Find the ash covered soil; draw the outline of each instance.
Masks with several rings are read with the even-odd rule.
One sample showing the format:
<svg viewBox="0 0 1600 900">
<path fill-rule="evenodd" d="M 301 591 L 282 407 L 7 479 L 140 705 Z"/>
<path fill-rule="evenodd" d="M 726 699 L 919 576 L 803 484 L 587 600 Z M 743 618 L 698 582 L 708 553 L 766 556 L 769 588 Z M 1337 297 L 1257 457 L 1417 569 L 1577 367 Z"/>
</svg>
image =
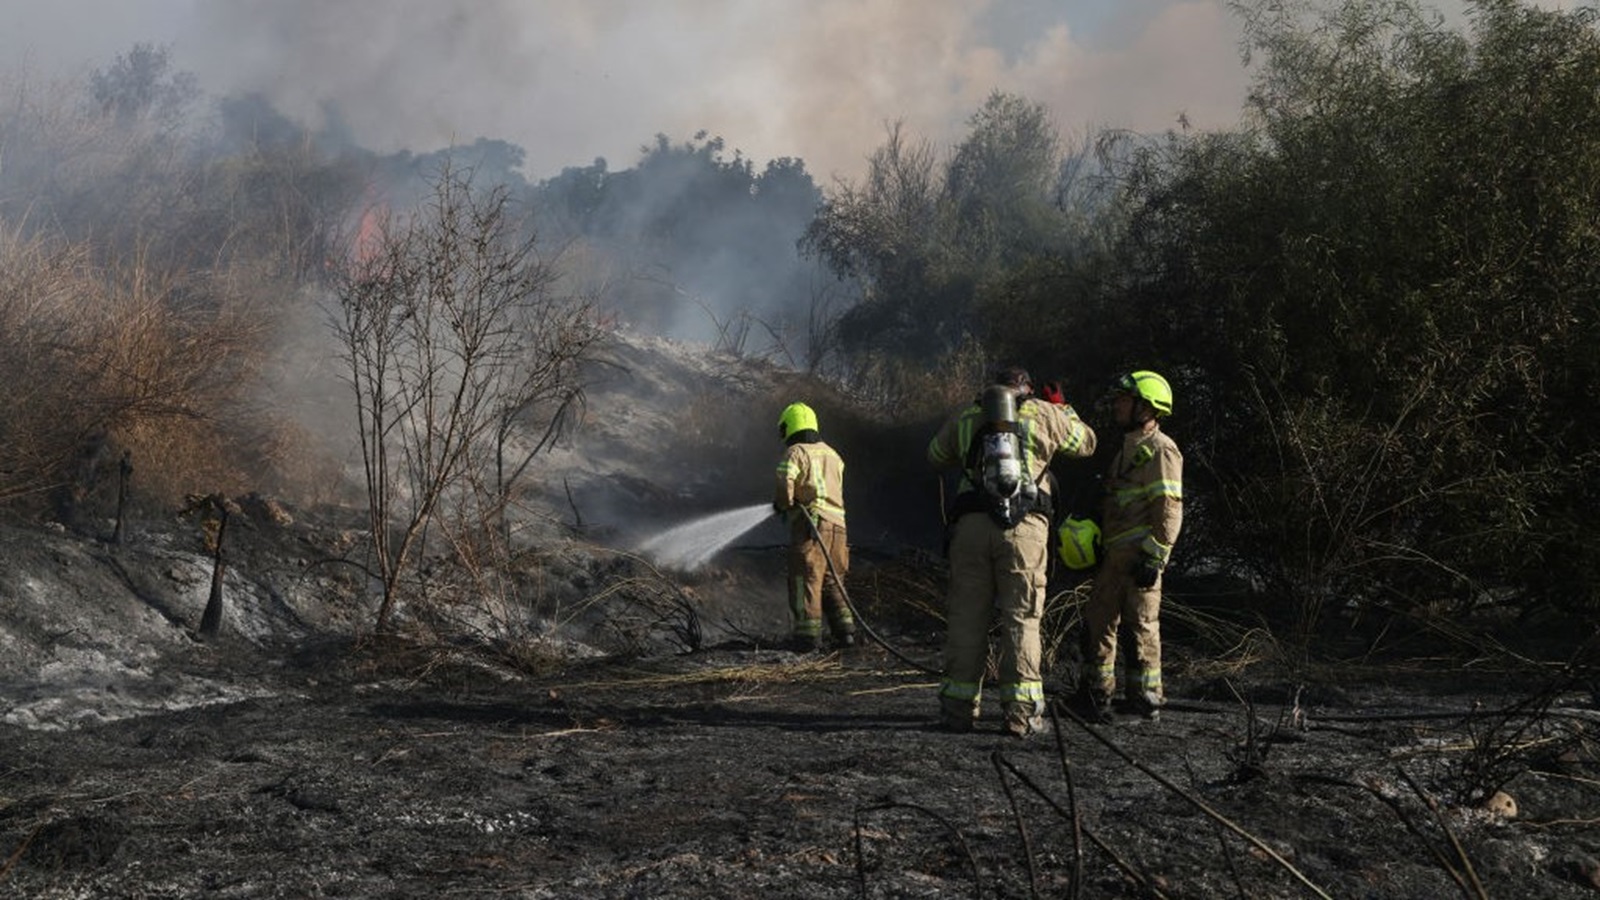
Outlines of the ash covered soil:
<svg viewBox="0 0 1600 900">
<path fill-rule="evenodd" d="M 347 638 L 350 627 L 307 598 L 337 587 L 308 572 L 314 530 L 297 524 L 235 564 L 223 636 L 201 641 L 193 632 L 205 603 L 204 556 L 142 532 L 126 547 L 18 526 L 0 533 L 0 593 L 6 605 L 5 723 L 0 725 L 0 891 L 18 897 L 1030 897 L 1597 897 L 1600 775 L 1590 698 L 1544 691 L 1542 683 L 1431 662 L 1288 679 L 1264 663 L 1219 679 L 1173 628 L 1173 706 L 1161 719 L 1092 727 L 1058 716 L 1056 733 L 1019 741 L 989 727 L 964 736 L 933 729 L 935 678 L 873 645 L 807 656 L 765 647 L 759 629 L 781 636 L 781 617 L 730 629 L 695 652 L 607 654 L 520 671 L 480 645 Z M 779 586 L 750 574 L 776 568 L 777 550 L 745 549 L 687 596 L 707 599 L 716 587 L 778 607 Z M 936 658 L 932 629 L 883 626 L 884 636 L 911 661 Z M 1516 803 L 1514 816 L 1465 802 L 1464 788 L 1492 778 Z M 852 576 L 853 593 L 866 597 L 904 561 L 863 559 Z M 24 600 L 55 591 L 78 601 L 47 614 Z"/>
</svg>

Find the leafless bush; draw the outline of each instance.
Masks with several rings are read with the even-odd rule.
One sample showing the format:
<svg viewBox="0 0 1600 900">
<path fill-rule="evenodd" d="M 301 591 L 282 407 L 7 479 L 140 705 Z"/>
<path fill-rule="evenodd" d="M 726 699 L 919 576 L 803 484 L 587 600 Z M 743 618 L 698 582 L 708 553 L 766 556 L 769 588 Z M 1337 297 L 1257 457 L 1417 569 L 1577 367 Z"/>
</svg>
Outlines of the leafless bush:
<svg viewBox="0 0 1600 900">
<path fill-rule="evenodd" d="M 0 318 L 6 325 L 4 375 L 22 389 L 1 400 L 7 446 L 0 456 L 0 497 L 55 502 L 57 514 L 69 520 L 115 502 L 101 473 L 126 453 L 132 464 L 134 501 L 173 506 L 187 493 L 255 489 L 287 494 L 331 469 L 310 435 L 273 405 L 261 372 L 295 289 L 283 276 L 311 268 L 314 252 L 294 243 L 318 222 L 342 216 L 345 193 L 310 157 L 211 159 L 200 153 L 186 113 L 195 92 L 192 76 L 169 69 L 166 51 L 142 44 L 90 77 L 47 82 L 24 71 L 0 74 Z M 263 170 L 298 164 L 299 182 L 262 176 Z"/>
<path fill-rule="evenodd" d="M 47 228 L 74 242 L 93 242 L 98 251 L 125 256 L 142 255 L 160 269 L 193 264 L 197 250 L 184 239 L 204 236 L 208 248 L 224 237 L 214 220 L 203 233 L 183 227 L 194 218 L 199 181 L 183 130 L 185 105 L 197 94 L 184 74 L 170 72 L 165 51 L 143 45 L 109 69 L 81 79 L 42 80 L 25 71 L 7 75 L 0 93 L 0 143 L 5 144 L 4 168 L 0 170 L 0 214 L 35 228 Z M 209 264 L 214 258 L 198 253 Z"/>
<path fill-rule="evenodd" d="M 628 601 L 620 604 L 613 603 L 604 621 L 626 652 L 632 654 L 644 654 L 664 636 L 679 649 L 688 653 L 704 648 L 704 633 L 696 605 L 677 583 L 657 572 L 652 572 L 650 576 L 621 580 L 608 587 L 604 594 L 624 593 Z"/>
<path fill-rule="evenodd" d="M 601 336 L 588 300 L 557 294 L 557 270 L 539 256 L 535 241 L 513 217 L 505 188 L 475 193 L 469 175 L 446 168 L 437 175 L 426 205 L 407 216 L 384 215 L 366 243 L 355 248 L 336 274 L 334 328 L 343 352 L 361 450 L 373 541 L 373 562 L 384 588 L 375 628 L 387 630 L 409 566 L 425 556 L 432 526 L 452 533 L 438 536 L 459 553 L 470 547 L 475 558 L 484 559 L 479 541 L 498 530 L 501 540 L 510 540 L 503 518 L 517 482 L 581 398 L 576 368 Z"/>
<path fill-rule="evenodd" d="M 1082 665 L 1082 608 L 1087 601 L 1092 582 L 1085 580 L 1067 589 L 1059 591 L 1048 597 L 1040 626 L 1042 657 L 1057 671 L 1075 671 Z M 1076 676 L 1072 687 L 1077 687 Z"/>
</svg>

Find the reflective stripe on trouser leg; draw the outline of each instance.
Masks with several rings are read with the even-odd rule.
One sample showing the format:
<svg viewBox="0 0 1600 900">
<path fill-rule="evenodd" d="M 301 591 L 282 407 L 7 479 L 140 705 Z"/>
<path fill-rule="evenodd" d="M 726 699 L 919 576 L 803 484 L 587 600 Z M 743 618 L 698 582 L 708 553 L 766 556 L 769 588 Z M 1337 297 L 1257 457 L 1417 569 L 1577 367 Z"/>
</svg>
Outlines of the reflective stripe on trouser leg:
<svg viewBox="0 0 1600 900">
<path fill-rule="evenodd" d="M 1115 693 L 1118 631 L 1122 623 L 1126 596 L 1136 590 L 1131 572 L 1137 549 L 1119 548 L 1111 551 L 1095 574 L 1090 594 L 1083 611 L 1089 690 L 1104 699 L 1108 699 Z"/>
<path fill-rule="evenodd" d="M 975 717 L 982 686 L 976 682 L 960 682 L 947 677 L 942 679 L 940 691 L 941 705 L 954 715 Z"/>
<path fill-rule="evenodd" d="M 1002 703 L 1007 704 L 1018 704 L 1031 706 L 1035 712 L 1042 712 L 1044 707 L 1044 690 L 1042 682 L 1034 681 L 1017 684 L 1000 684 L 999 691 Z"/>
<path fill-rule="evenodd" d="M 805 599 L 805 581 L 802 575 L 789 578 L 789 602 L 792 624 L 792 633 L 798 637 L 820 637 L 822 629 L 822 621 L 820 617 L 814 618 L 808 617 Z"/>
<path fill-rule="evenodd" d="M 815 569 L 808 568 L 808 591 L 814 591 L 819 599 L 819 608 L 829 623 L 835 635 L 853 634 L 855 630 L 854 618 L 846 601 L 841 579 L 847 579 L 850 561 L 846 529 L 838 524 L 824 520 L 817 523 L 818 533 L 824 543 L 819 547 L 813 541 L 812 546 L 816 551 Z M 826 558 L 821 551 L 824 546 L 827 552 Z M 830 558 L 833 564 L 831 571 L 828 565 Z"/>
<path fill-rule="evenodd" d="M 994 582 L 989 563 L 990 547 L 996 528 L 986 515 L 968 514 L 959 518 L 952 528 L 950 543 L 950 582 L 946 602 L 946 631 L 942 657 L 944 675 L 940 690 L 941 706 L 949 715 L 977 717 L 981 707 L 981 686 L 988 656 L 988 630 L 994 602 Z"/>
<path fill-rule="evenodd" d="M 993 567 L 996 595 L 995 604 L 1000 626 L 1000 643 L 998 659 L 998 679 L 1002 702 L 1011 711 L 1016 706 L 1029 716 L 1044 712 L 1044 696 L 1041 672 L 1040 624 L 1046 599 L 1045 575 L 1049 549 L 1049 525 L 1044 515 L 1030 515 L 1008 532 L 1001 532 L 1001 541 L 992 548 L 991 563 Z"/>
<path fill-rule="evenodd" d="M 1137 692 L 1141 698 L 1159 704 L 1165 699 L 1162 680 L 1161 649 L 1159 618 L 1162 591 L 1159 577 L 1152 587 L 1145 589 L 1132 587 L 1127 596 L 1123 619 L 1130 634 L 1127 649 L 1130 680 L 1124 689 L 1131 697 Z"/>
</svg>

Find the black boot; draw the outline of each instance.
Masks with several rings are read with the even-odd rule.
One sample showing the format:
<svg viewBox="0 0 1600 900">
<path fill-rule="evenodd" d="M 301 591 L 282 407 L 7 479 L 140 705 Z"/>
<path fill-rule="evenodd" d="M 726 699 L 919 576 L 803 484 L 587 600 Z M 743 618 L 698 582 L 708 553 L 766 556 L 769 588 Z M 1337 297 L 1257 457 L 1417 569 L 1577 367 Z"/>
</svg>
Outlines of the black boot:
<svg viewBox="0 0 1600 900">
<path fill-rule="evenodd" d="M 1149 721 L 1159 720 L 1161 707 L 1164 701 L 1149 693 L 1125 697 L 1117 706 L 1118 711 L 1123 713 Z"/>
<path fill-rule="evenodd" d="M 1088 690 L 1080 690 L 1072 696 L 1068 703 L 1068 709 L 1089 724 L 1108 724 L 1115 721 L 1110 697 Z"/>
</svg>

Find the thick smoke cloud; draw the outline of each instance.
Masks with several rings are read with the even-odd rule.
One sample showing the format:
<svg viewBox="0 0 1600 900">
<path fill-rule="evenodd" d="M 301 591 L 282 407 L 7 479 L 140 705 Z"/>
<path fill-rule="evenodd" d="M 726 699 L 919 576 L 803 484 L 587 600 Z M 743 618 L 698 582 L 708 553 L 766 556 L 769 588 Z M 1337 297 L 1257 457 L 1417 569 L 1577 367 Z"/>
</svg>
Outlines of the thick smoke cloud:
<svg viewBox="0 0 1600 900">
<path fill-rule="evenodd" d="M 335 109 L 355 141 L 376 150 L 429 150 L 490 135 L 528 150 L 527 176 L 535 180 L 601 156 L 624 168 L 657 132 L 680 138 L 705 129 L 755 160 L 799 156 L 819 181 L 859 175 L 865 156 L 883 141 L 885 122 L 903 119 L 912 132 L 946 145 L 960 138 L 965 120 L 996 88 L 1045 103 L 1067 130 L 1103 125 L 1148 129 L 1171 128 L 1181 113 L 1199 127 L 1230 125 L 1237 117 L 1246 76 L 1238 61 L 1237 25 L 1220 0 L 1061 3 L 1047 0 L 701 0 L 383 0 L 123 0 L 117 4 L 65 0 L 48 4 L 19 4 L 0 50 L 14 58 L 103 66 L 137 40 L 171 47 L 175 65 L 194 72 L 210 92 L 258 91 L 289 115 L 314 123 Z"/>
<path fill-rule="evenodd" d="M 326 110 L 337 110 L 357 142 L 379 151 L 428 151 L 486 136 L 512 141 L 528 150 L 527 177 L 536 180 L 601 156 L 625 168 L 654 134 L 718 133 L 753 160 L 800 156 L 820 182 L 859 176 L 865 156 L 883 141 L 885 121 L 903 120 L 911 132 L 945 147 L 961 137 L 966 119 L 994 89 L 1044 103 L 1069 133 L 1104 126 L 1159 131 L 1185 120 L 1199 128 L 1231 126 L 1237 120 L 1248 73 L 1240 64 L 1238 23 L 1223 0 L 698 0 L 119 0 L 3 0 L 0 60 L 49 66 L 104 66 L 136 40 L 171 47 L 174 61 L 213 92 L 260 91 L 279 109 L 316 125 Z M 1464 0 L 1439 0 L 1447 18 L 1461 17 Z M 1540 7 L 1571 8 L 1578 0 L 1539 0 Z"/>
</svg>

